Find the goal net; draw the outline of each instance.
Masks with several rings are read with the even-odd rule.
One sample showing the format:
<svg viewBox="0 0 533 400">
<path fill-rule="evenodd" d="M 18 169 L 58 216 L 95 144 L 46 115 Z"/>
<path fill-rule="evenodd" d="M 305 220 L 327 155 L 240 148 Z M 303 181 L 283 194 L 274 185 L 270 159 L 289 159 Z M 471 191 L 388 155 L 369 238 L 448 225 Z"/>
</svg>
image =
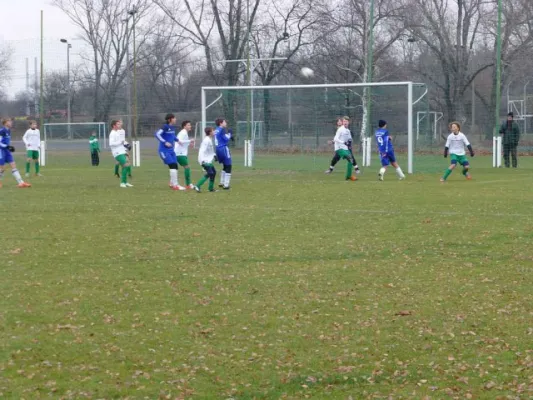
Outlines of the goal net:
<svg viewBox="0 0 533 400">
<path fill-rule="evenodd" d="M 336 119 L 343 116 L 350 117 L 352 134 L 355 146 L 354 151 L 358 162 L 361 166 L 363 157 L 368 157 L 367 165 L 376 166 L 379 161 L 374 140 L 374 133 L 380 119 L 386 120 L 400 161 L 409 173 L 426 169 L 424 165 L 429 162 L 423 155 L 432 154 L 440 147 L 440 138 L 435 136 L 429 118 L 421 118 L 421 115 L 429 115 L 427 88 L 424 84 L 409 82 L 381 82 L 366 84 L 276 85 L 268 86 L 210 87 L 202 87 L 202 119 L 198 135 L 207 126 L 214 126 L 215 118 L 224 117 L 236 135 L 234 157 L 242 158 L 246 166 L 263 167 L 314 169 L 326 168 L 333 152 L 333 146 L 327 143 L 334 137 Z M 416 167 L 419 153 L 420 168 Z"/>
<path fill-rule="evenodd" d="M 43 139 L 46 151 L 46 158 L 49 159 L 55 155 L 64 154 L 70 154 L 74 155 L 77 153 L 89 154 L 89 139 L 91 135 L 95 135 L 98 139 L 102 149 L 107 147 L 106 129 L 106 123 L 102 122 L 85 122 L 81 123 L 45 123 L 43 127 Z"/>
</svg>

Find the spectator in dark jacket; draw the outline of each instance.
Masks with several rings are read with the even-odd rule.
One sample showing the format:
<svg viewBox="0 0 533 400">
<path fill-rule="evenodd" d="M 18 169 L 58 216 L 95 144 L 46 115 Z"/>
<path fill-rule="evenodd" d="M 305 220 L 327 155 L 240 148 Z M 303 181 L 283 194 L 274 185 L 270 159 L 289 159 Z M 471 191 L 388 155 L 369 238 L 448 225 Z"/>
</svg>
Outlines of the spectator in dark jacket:
<svg viewBox="0 0 533 400">
<path fill-rule="evenodd" d="M 517 149 L 519 141 L 520 135 L 520 130 L 518 124 L 513 120 L 514 116 L 513 112 L 509 112 L 507 117 L 507 121 L 502 124 L 499 132 L 503 137 L 503 147 L 504 159 L 505 167 L 510 168 L 510 154 L 512 158 L 512 164 L 513 168 L 517 168 Z"/>
</svg>

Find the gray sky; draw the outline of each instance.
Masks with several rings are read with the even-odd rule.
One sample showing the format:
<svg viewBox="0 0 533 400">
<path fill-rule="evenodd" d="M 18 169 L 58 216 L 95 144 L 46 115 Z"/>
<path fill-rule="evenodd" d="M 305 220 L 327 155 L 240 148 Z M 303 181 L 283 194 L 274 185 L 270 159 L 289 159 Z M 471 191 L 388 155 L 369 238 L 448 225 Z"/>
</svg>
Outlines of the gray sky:
<svg viewBox="0 0 533 400">
<path fill-rule="evenodd" d="M 44 73 L 59 70 L 66 70 L 66 45 L 60 42 L 59 38 L 65 38 L 72 41 L 71 58 L 71 66 L 81 61 L 79 54 L 81 50 L 82 41 L 75 40 L 78 29 L 60 9 L 51 5 L 51 1 L 43 0 L 9 0 L 10 3 L 2 20 L 2 29 L 0 33 L 0 46 L 8 46 L 13 51 L 11 59 L 12 70 L 8 86 L 8 93 L 11 98 L 19 91 L 24 90 L 26 83 L 26 58 L 29 58 L 30 82 L 34 81 L 34 57 L 38 59 L 38 69 L 40 62 L 40 11 L 44 10 Z"/>
</svg>

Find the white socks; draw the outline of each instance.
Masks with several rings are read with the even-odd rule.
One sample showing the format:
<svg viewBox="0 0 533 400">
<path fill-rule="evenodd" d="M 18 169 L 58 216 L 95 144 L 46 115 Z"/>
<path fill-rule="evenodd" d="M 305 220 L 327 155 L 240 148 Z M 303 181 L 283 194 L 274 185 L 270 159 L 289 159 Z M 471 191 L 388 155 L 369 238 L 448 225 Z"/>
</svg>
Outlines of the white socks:
<svg viewBox="0 0 533 400">
<path fill-rule="evenodd" d="M 230 185 L 231 173 L 224 173 L 224 187 L 229 187 Z"/>
<path fill-rule="evenodd" d="M 225 183 L 225 177 L 226 173 L 225 171 L 221 171 L 220 180 L 220 185 L 224 185 Z"/>
<path fill-rule="evenodd" d="M 171 184 L 173 187 L 178 186 L 178 171 L 174 169 L 170 169 L 170 180 Z"/>
<path fill-rule="evenodd" d="M 379 175 L 384 176 L 385 172 L 386 172 L 386 168 L 382 167 L 379 172 Z"/>
<path fill-rule="evenodd" d="M 13 177 L 14 177 L 19 184 L 24 182 L 18 170 L 19 169 L 13 169 L 12 172 Z"/>
<path fill-rule="evenodd" d="M 396 173 L 399 178 L 404 179 L 405 177 L 405 176 L 401 168 L 399 167 L 397 168 L 396 169 Z"/>
</svg>

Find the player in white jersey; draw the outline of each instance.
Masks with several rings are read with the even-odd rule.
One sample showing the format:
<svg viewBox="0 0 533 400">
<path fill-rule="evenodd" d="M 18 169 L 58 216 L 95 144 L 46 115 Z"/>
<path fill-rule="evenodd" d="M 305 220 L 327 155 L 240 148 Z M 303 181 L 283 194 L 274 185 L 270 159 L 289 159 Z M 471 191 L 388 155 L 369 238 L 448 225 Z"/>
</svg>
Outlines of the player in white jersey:
<svg viewBox="0 0 533 400">
<path fill-rule="evenodd" d="M 333 140 L 334 144 L 335 152 L 340 159 L 345 159 L 348 163 L 346 169 L 346 174 L 345 176 L 346 180 L 350 180 L 354 181 L 357 179 L 352 173 L 352 168 L 355 164 L 349 148 L 352 141 L 352 137 L 350 132 L 348 128 L 349 124 L 349 117 L 345 116 L 343 119 L 343 125 L 337 128 L 335 136 Z"/>
<path fill-rule="evenodd" d="M 26 168 L 26 172 L 25 176 L 28 177 L 30 176 L 30 170 L 31 162 L 33 161 L 35 165 L 35 172 L 37 176 L 41 176 L 40 172 L 39 155 L 41 143 L 40 132 L 37 128 L 37 121 L 30 121 L 29 128 L 24 134 L 22 139 L 26 147 L 27 157 Z"/>
<path fill-rule="evenodd" d="M 440 180 L 441 182 L 445 182 L 446 180 L 458 164 L 463 166 L 462 174 L 469 180 L 472 179 L 471 175 L 469 171 L 470 167 L 469 161 L 466 157 L 465 146 L 467 147 L 470 153 L 471 157 L 474 157 L 474 152 L 471 145 L 466 136 L 460 131 L 461 127 L 459 122 L 452 122 L 449 126 L 451 132 L 446 141 L 444 153 L 445 159 L 450 152 L 451 163 Z"/>
<path fill-rule="evenodd" d="M 120 165 L 122 167 L 120 188 L 132 187 L 133 185 L 127 182 L 128 174 L 130 173 L 131 167 L 126 156 L 127 152 L 127 146 L 131 146 L 125 141 L 125 132 L 122 128 L 122 120 L 113 120 L 111 124 L 112 129 L 109 135 L 109 145 L 114 158 Z"/>
<path fill-rule="evenodd" d="M 194 186 L 191 182 L 191 172 L 189 164 L 188 155 L 189 146 L 194 143 L 194 139 L 190 139 L 188 134 L 192 129 L 192 125 L 190 121 L 186 120 L 181 123 L 181 131 L 178 133 L 176 142 L 174 148 L 177 158 L 177 163 L 184 168 L 184 171 L 186 186 L 187 189 L 194 189 Z"/>
<path fill-rule="evenodd" d="M 201 191 L 201 187 L 208 179 L 209 181 L 208 188 L 210 192 L 218 192 L 214 187 L 216 172 L 214 165 L 215 155 L 215 151 L 212 138 L 211 138 L 213 130 L 210 126 L 205 129 L 205 136 L 201 143 L 198 155 L 198 162 L 202 167 L 205 172 L 205 174 L 198 182 L 194 188 L 199 194 Z"/>
</svg>

